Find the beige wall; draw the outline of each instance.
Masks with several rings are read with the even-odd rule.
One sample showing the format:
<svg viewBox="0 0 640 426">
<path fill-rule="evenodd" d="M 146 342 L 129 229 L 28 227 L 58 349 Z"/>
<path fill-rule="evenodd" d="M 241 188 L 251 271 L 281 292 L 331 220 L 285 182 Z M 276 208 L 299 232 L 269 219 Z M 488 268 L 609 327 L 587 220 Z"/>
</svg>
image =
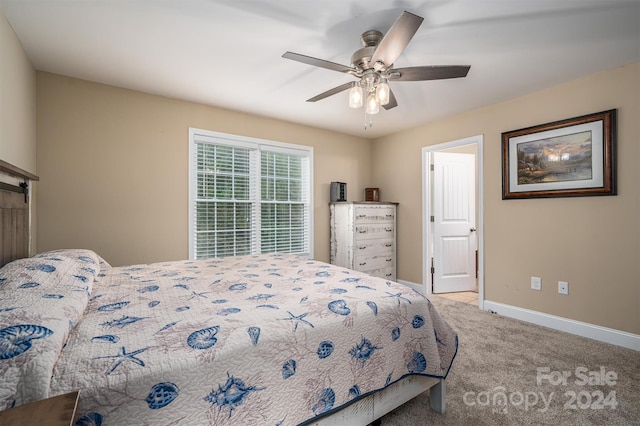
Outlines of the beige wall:
<svg viewBox="0 0 640 426">
<path fill-rule="evenodd" d="M 629 332 L 640 335 L 640 150 L 640 63 L 574 81 L 502 103 L 475 110 L 374 141 L 372 183 L 400 204 L 398 215 L 398 279 L 418 283 L 422 282 L 421 199 L 421 147 L 484 134 L 484 239 L 485 297 L 489 300 Z M 618 108 L 617 136 L 618 196 L 514 200 L 501 200 L 501 132 L 606 110 Z M 556 292 L 558 280 L 569 281 L 570 294 L 564 297 Z M 529 290 L 531 275 L 542 277 L 542 291 Z"/>
<path fill-rule="evenodd" d="M 36 130 L 35 126 L 36 110 L 36 74 L 19 41 L 11 26 L 0 11 L 0 159 L 8 162 L 32 173 L 36 173 Z"/>
<path fill-rule="evenodd" d="M 188 128 L 193 127 L 314 147 L 314 253 L 316 259 L 329 261 L 329 188 L 331 180 L 347 182 L 350 195 L 360 193 L 369 185 L 370 174 L 371 144 L 368 140 L 284 122 L 151 95 L 42 72 L 37 72 L 37 161 L 40 178 L 38 196 L 39 214 L 39 251 L 65 247 L 80 247 L 93 249 L 113 265 L 152 262 L 188 258 Z"/>
<path fill-rule="evenodd" d="M 37 174 L 36 163 L 36 73 L 11 26 L 0 11 L 0 159 L 32 173 Z M 34 252 L 36 243 L 35 233 L 33 228 L 31 245 Z M 35 216 L 35 204 L 32 204 L 32 216 Z M 32 186 L 34 194 L 38 183 L 34 183 Z M 12 183 L 16 183 L 9 179 L 4 179 Z"/>
</svg>

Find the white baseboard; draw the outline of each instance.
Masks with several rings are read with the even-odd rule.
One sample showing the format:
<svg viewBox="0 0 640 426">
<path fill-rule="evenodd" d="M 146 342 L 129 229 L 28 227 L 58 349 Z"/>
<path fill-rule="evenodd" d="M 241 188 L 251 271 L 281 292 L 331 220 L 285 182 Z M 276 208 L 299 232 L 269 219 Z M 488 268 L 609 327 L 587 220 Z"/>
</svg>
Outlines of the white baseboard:
<svg viewBox="0 0 640 426">
<path fill-rule="evenodd" d="M 501 303 L 484 300 L 483 309 L 487 311 L 508 317 L 543 326 L 577 335 L 639 351 L 640 351 L 640 335 L 569 319 Z"/>
<path fill-rule="evenodd" d="M 486 300 L 480 302 L 480 309 L 508 317 L 543 326 L 565 332 L 638 351 L 640 351 L 640 335 L 570 319 L 514 306 Z M 423 285 L 398 279 L 397 282 L 407 286 L 424 295 L 428 296 Z"/>
<path fill-rule="evenodd" d="M 397 282 L 413 289 L 419 293 L 425 295 L 425 289 L 423 285 L 403 280 L 397 280 Z"/>
</svg>

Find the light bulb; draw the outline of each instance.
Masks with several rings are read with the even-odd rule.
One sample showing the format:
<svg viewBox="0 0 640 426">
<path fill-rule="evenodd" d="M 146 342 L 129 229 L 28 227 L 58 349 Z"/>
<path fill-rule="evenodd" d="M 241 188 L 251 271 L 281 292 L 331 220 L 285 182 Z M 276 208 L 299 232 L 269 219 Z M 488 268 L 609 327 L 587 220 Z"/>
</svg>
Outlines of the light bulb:
<svg viewBox="0 0 640 426">
<path fill-rule="evenodd" d="M 371 115 L 376 114 L 379 112 L 379 104 L 374 93 L 370 93 L 368 96 L 366 106 L 366 113 Z"/>
<path fill-rule="evenodd" d="M 376 89 L 376 96 L 378 101 L 380 105 L 385 105 L 389 103 L 390 97 L 390 89 L 386 79 L 382 78 Z"/>
<path fill-rule="evenodd" d="M 363 104 L 363 91 L 362 87 L 357 83 L 359 82 L 354 82 L 349 92 L 349 106 L 352 108 L 360 108 Z"/>
</svg>

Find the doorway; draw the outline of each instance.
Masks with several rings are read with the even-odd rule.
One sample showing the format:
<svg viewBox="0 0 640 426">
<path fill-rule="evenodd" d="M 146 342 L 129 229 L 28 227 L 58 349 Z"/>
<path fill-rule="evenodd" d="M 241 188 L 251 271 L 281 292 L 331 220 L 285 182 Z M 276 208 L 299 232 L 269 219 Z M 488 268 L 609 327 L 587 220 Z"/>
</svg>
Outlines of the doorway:
<svg viewBox="0 0 640 426">
<path fill-rule="evenodd" d="M 423 279 L 426 294 L 446 293 L 453 294 L 457 292 L 478 291 L 478 305 L 482 308 L 484 296 L 483 275 L 483 209 L 482 170 L 483 136 L 480 135 L 422 148 L 423 194 Z"/>
</svg>

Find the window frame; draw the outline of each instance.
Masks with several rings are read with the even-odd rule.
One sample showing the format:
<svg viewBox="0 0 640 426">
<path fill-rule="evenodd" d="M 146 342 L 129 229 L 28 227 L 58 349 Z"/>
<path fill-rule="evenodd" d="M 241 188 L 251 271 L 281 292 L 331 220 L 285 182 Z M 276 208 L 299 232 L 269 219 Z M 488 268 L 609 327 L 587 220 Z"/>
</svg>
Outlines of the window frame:
<svg viewBox="0 0 640 426">
<path fill-rule="evenodd" d="M 314 258 L 314 197 L 313 190 L 314 186 L 313 179 L 313 147 L 308 146 L 236 135 L 189 127 L 189 167 L 188 182 L 189 188 L 188 229 L 189 259 L 196 260 L 195 245 L 196 209 L 197 191 L 197 184 L 196 145 L 197 141 L 209 141 L 221 145 L 244 148 L 257 149 L 259 153 L 266 150 L 270 152 L 308 156 L 309 166 L 309 186 L 308 190 L 309 198 L 308 204 L 309 208 L 309 227 L 308 231 L 309 251 L 308 255 L 310 259 Z M 260 197 L 260 170 L 258 170 L 258 182 L 256 188 L 259 199 Z"/>
</svg>

